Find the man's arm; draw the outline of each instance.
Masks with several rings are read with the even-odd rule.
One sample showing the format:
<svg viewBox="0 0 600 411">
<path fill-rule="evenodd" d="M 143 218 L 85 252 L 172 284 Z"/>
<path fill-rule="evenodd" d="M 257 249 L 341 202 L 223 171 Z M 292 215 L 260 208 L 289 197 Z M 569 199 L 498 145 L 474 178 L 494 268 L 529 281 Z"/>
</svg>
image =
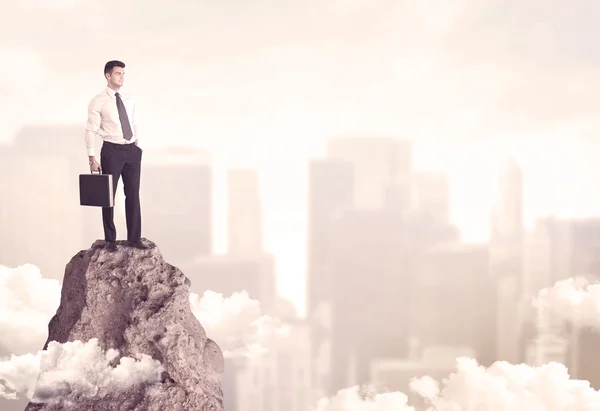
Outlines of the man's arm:
<svg viewBox="0 0 600 411">
<path fill-rule="evenodd" d="M 90 162 L 94 160 L 95 152 L 95 147 L 96 137 L 98 133 L 100 127 L 101 121 L 100 108 L 98 103 L 98 99 L 94 98 L 88 106 L 88 115 L 85 134 L 85 138 L 86 150 L 89 157 Z"/>
</svg>

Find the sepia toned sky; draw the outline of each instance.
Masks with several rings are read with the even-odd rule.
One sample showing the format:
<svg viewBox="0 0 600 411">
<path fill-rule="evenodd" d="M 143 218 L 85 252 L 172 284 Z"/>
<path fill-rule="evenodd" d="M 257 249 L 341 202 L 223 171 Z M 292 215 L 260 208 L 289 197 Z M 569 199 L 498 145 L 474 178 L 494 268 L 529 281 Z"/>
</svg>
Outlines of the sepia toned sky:
<svg viewBox="0 0 600 411">
<path fill-rule="evenodd" d="M 136 95 L 143 110 L 146 146 L 191 145 L 211 149 L 220 174 L 225 166 L 256 166 L 261 170 L 267 247 L 279 256 L 280 290 L 303 309 L 307 159 L 323 154 L 327 137 L 346 134 L 399 136 L 415 141 L 417 167 L 449 171 L 453 184 L 452 214 L 468 239 L 484 239 L 487 234 L 489 205 L 494 193 L 493 180 L 502 154 L 509 151 L 522 161 L 526 176 L 526 208 L 528 219 L 541 214 L 586 215 L 600 209 L 600 198 L 595 189 L 600 174 L 599 157 L 600 53 L 596 39 L 600 38 L 600 3 L 593 1 L 490 0 L 483 2 L 464 0 L 369 0 L 244 0 L 105 1 L 75 0 L 0 0 L 0 139 L 6 140 L 22 123 L 84 123 L 88 101 L 106 85 L 101 73 L 106 60 L 119 59 L 127 62 L 125 91 Z"/>
</svg>

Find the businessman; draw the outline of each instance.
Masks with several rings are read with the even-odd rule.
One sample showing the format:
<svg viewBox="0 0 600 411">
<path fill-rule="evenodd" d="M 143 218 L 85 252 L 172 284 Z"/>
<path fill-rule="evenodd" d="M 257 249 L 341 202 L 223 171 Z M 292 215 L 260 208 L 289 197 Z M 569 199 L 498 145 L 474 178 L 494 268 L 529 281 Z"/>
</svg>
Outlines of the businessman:
<svg viewBox="0 0 600 411">
<path fill-rule="evenodd" d="M 124 186 L 127 234 L 127 245 L 140 249 L 148 249 L 146 245 L 141 242 L 141 216 L 139 190 L 140 185 L 142 150 L 139 145 L 138 125 L 135 100 L 130 97 L 122 96 L 119 91 L 123 85 L 125 73 L 125 63 L 114 60 L 106 63 L 104 70 L 104 74 L 107 84 L 106 89 L 94 97 L 89 104 L 85 140 L 91 173 L 97 171 L 113 175 L 113 195 L 115 194 L 120 177 L 122 176 Z M 114 222 L 114 207 L 102 207 L 102 214 L 106 247 L 109 251 L 113 252 L 117 250 L 116 241 L 116 230 Z M 100 153 L 100 163 L 95 156 L 95 146 L 96 136 L 100 136 L 103 141 Z"/>
</svg>

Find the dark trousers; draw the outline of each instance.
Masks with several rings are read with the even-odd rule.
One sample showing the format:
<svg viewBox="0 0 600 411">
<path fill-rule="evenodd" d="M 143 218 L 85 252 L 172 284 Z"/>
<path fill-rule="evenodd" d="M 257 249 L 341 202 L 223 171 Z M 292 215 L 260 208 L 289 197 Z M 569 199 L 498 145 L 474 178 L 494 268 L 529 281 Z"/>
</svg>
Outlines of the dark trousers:
<svg viewBox="0 0 600 411">
<path fill-rule="evenodd" d="M 141 167 L 142 151 L 136 144 L 116 144 L 108 142 L 103 142 L 100 154 L 100 163 L 103 174 L 112 174 L 113 178 L 113 194 L 115 194 L 119 180 L 122 174 L 124 188 L 127 234 L 128 241 L 136 242 L 141 240 L 141 216 L 139 191 L 140 187 Z M 103 207 L 102 211 L 105 239 L 107 241 L 116 241 L 116 229 L 114 223 L 114 207 Z"/>
</svg>

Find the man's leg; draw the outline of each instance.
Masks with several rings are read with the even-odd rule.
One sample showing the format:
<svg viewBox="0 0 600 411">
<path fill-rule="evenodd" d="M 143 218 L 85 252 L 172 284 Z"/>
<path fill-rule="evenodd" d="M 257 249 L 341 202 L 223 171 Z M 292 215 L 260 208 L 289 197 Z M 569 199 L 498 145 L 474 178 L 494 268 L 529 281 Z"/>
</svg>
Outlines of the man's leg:
<svg viewBox="0 0 600 411">
<path fill-rule="evenodd" d="M 113 179 L 113 196 L 115 195 L 120 175 L 124 166 L 124 158 L 123 153 L 111 144 L 103 143 L 100 155 L 100 162 L 103 175 L 104 174 L 111 174 Z M 116 242 L 116 228 L 114 224 L 114 207 L 103 207 L 102 211 L 105 239 L 108 242 Z"/>
<path fill-rule="evenodd" d="M 141 219 L 140 194 L 139 196 L 141 173 L 141 166 L 142 150 L 136 145 L 132 144 L 127 147 L 126 163 L 123 168 L 123 179 L 125 199 L 126 223 L 128 232 L 127 236 L 129 243 L 140 245 L 141 235 Z"/>
</svg>

